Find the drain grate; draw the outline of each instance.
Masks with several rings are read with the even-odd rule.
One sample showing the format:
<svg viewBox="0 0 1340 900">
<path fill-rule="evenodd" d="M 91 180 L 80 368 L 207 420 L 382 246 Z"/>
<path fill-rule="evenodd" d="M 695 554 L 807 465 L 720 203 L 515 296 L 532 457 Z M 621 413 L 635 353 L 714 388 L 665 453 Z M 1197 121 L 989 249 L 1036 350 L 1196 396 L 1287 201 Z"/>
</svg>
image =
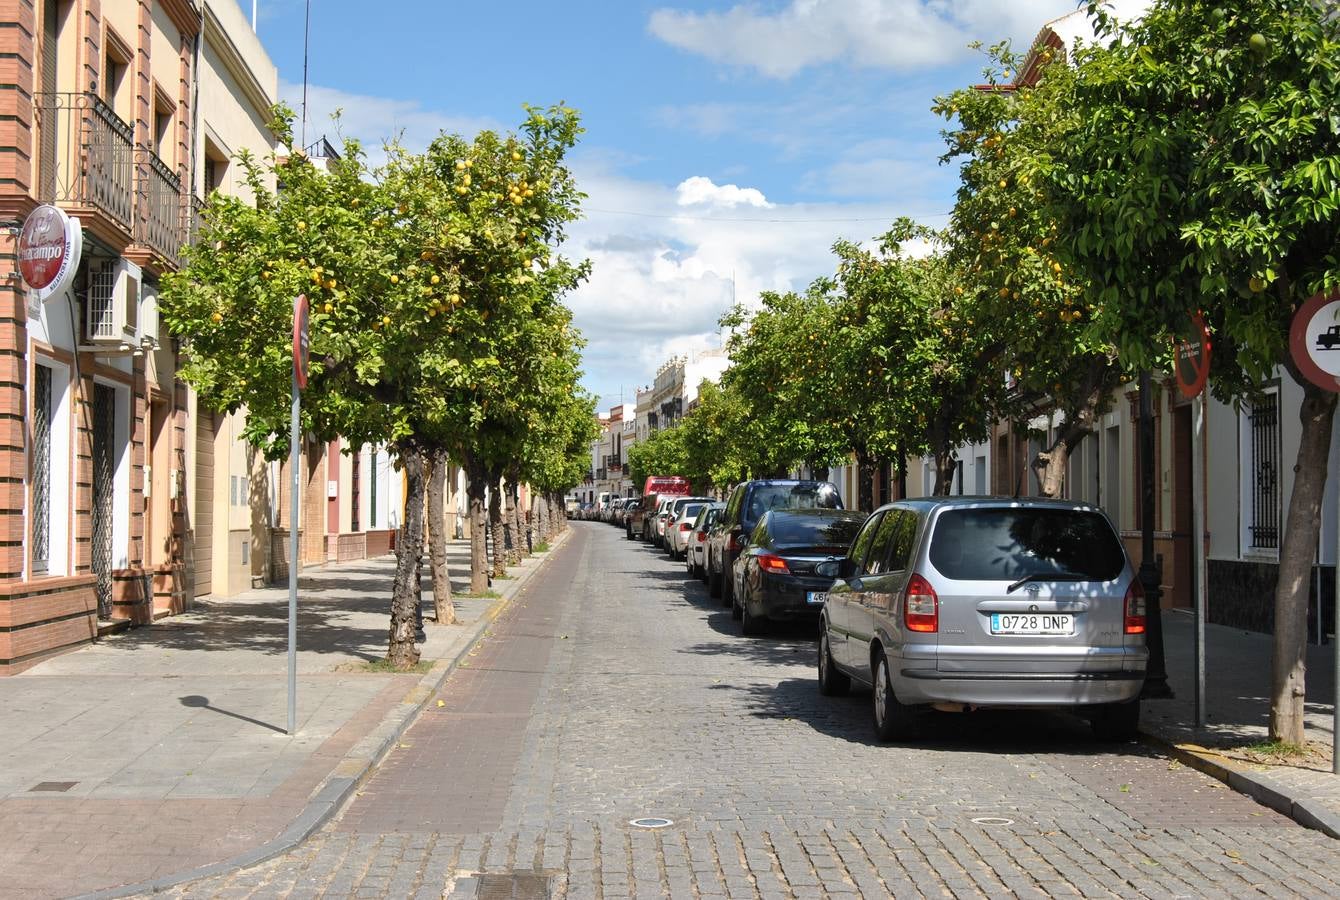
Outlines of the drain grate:
<svg viewBox="0 0 1340 900">
<path fill-rule="evenodd" d="M 646 817 L 630 820 L 629 824 L 635 827 L 647 829 L 656 829 L 668 827 L 674 824 L 672 820 L 659 817 Z"/>
<path fill-rule="evenodd" d="M 78 784 L 78 781 L 43 781 L 28 790 L 31 792 L 66 792 Z"/>
<path fill-rule="evenodd" d="M 551 896 L 549 887 L 550 877 L 541 874 L 521 872 L 509 873 L 485 873 L 472 876 L 476 881 L 475 900 L 547 900 Z"/>
</svg>

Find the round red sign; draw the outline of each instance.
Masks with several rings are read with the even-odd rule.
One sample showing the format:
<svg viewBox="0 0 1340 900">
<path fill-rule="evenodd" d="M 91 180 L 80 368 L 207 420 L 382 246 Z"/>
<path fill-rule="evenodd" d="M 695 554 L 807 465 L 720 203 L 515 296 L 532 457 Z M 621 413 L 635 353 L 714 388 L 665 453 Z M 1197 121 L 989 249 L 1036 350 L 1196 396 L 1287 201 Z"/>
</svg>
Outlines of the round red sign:
<svg viewBox="0 0 1340 900">
<path fill-rule="evenodd" d="M 1318 293 L 1307 300 L 1293 317 L 1290 330 L 1290 348 L 1291 354 L 1302 375 L 1315 385 L 1329 391 L 1340 391 L 1340 288 L 1329 293 Z"/>
<path fill-rule="evenodd" d="M 25 283 L 44 297 L 62 289 L 78 264 L 81 245 L 78 221 L 70 219 L 63 210 L 51 205 L 42 205 L 33 210 L 26 219 L 18 240 L 17 254 L 20 272 Z"/>
<path fill-rule="evenodd" d="M 1209 376 L 1211 344 L 1208 328 L 1201 313 L 1193 313 L 1191 317 L 1191 329 L 1188 338 L 1175 341 L 1175 377 L 1180 391 L 1186 398 L 1194 398 L 1204 390 Z"/>
</svg>

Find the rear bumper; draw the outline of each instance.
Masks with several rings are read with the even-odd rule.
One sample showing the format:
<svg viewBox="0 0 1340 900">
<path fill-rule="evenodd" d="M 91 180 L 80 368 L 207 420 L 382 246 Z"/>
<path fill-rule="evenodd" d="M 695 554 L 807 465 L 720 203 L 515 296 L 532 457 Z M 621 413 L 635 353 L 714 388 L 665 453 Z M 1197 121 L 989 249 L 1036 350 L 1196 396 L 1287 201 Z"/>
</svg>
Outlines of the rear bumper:
<svg viewBox="0 0 1340 900">
<path fill-rule="evenodd" d="M 764 575 L 759 592 L 755 595 L 759 613 L 766 618 L 782 621 L 818 621 L 824 604 L 809 604 L 806 599 L 808 592 L 825 592 L 831 585 L 831 580 L 772 576 Z"/>
<path fill-rule="evenodd" d="M 1107 671 L 1070 674 L 1038 673 L 940 672 L 924 669 L 902 669 L 897 676 L 894 690 L 900 701 L 909 704 L 943 702 L 960 703 L 977 706 L 1009 706 L 1062 708 L 1129 701 L 1139 695 L 1145 679 L 1144 671 Z"/>
</svg>

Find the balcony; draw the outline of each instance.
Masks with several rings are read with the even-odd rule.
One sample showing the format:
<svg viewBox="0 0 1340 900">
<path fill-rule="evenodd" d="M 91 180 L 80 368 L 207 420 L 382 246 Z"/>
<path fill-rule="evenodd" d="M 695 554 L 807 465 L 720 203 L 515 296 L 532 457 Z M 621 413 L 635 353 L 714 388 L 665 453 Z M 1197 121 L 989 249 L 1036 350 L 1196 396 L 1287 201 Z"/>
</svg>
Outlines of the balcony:
<svg viewBox="0 0 1340 900">
<path fill-rule="evenodd" d="M 134 207 L 135 148 L 132 127 L 122 120 L 96 95 L 89 93 L 40 93 L 34 95 L 34 108 L 39 134 L 39 200 L 100 212 L 128 233 L 132 230 Z"/>
<path fill-rule="evenodd" d="M 175 265 L 179 264 L 181 247 L 185 241 L 183 215 L 184 209 L 180 180 L 155 153 L 141 149 L 140 154 L 143 161 L 139 167 L 140 179 L 138 199 L 144 206 L 135 234 L 136 239 Z"/>
<path fill-rule="evenodd" d="M 187 241 L 190 245 L 195 243 L 203 227 L 206 202 L 200 198 L 193 195 L 189 199 L 187 231 Z"/>
</svg>

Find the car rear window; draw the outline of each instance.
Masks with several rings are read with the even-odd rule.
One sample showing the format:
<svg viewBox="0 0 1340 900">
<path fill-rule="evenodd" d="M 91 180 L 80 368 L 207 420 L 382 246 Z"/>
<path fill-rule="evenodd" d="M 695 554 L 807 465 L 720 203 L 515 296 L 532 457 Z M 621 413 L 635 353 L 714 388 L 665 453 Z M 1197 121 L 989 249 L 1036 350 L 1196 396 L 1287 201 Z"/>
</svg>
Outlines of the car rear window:
<svg viewBox="0 0 1340 900">
<path fill-rule="evenodd" d="M 1095 581 L 1110 581 L 1121 575 L 1126 559 L 1120 542 L 1107 520 L 1098 512 L 1048 508 L 981 508 L 945 510 L 937 519 L 929 551 L 931 563 L 944 575 L 955 580 L 998 580 L 1013 581 L 1031 574 L 1078 574 Z"/>
<path fill-rule="evenodd" d="M 689 519 L 694 519 L 706 504 L 689 504 L 684 506 L 680 512 L 680 516 Z"/>
<path fill-rule="evenodd" d="M 771 529 L 773 543 L 780 545 L 798 545 L 848 548 L 860 529 L 865 519 L 858 517 L 854 519 L 813 516 L 774 516 Z"/>
<path fill-rule="evenodd" d="M 834 487 L 826 484 L 820 485 L 757 485 L 751 493 L 744 515 L 749 521 L 757 521 L 767 511 L 777 509 L 802 509 L 811 508 L 838 509 L 842 508 L 841 499 Z"/>
</svg>

